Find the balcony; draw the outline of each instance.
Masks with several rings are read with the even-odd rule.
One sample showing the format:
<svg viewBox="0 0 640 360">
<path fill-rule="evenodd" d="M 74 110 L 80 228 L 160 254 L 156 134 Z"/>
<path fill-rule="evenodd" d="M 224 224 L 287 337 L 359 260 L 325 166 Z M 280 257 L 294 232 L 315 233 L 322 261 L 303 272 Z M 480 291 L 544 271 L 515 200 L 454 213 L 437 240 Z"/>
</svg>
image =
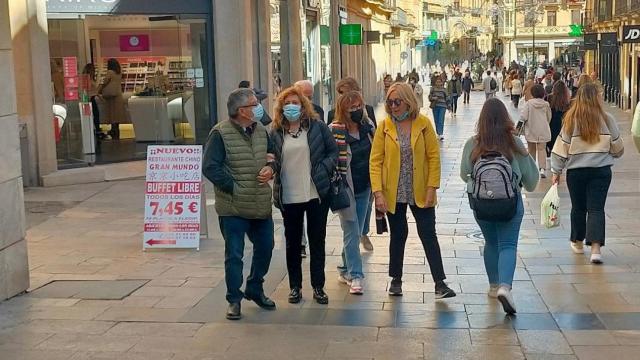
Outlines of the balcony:
<svg viewBox="0 0 640 360">
<path fill-rule="evenodd" d="M 535 26 L 535 32 L 536 36 L 540 35 L 541 36 L 567 36 L 571 32 L 571 28 L 568 26 Z M 518 27 L 517 34 L 518 35 L 528 36 L 533 34 L 534 27 Z"/>
<path fill-rule="evenodd" d="M 394 13 L 391 15 L 390 20 L 391 26 L 394 27 L 412 29 L 417 29 L 416 25 L 416 19 L 414 15 L 408 13 L 404 10 L 400 8 L 396 8 Z"/>
</svg>

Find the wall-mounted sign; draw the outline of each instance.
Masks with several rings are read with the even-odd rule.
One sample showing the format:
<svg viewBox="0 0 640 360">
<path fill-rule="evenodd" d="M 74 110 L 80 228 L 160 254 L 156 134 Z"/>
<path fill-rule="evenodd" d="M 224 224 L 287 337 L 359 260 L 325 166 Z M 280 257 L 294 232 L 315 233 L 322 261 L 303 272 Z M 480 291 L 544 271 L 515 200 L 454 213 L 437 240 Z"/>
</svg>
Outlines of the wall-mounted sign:
<svg viewBox="0 0 640 360">
<path fill-rule="evenodd" d="M 347 45 L 362 45 L 363 41 L 362 30 L 362 24 L 346 24 L 340 26 L 339 30 L 339 34 L 340 44 Z"/>
<path fill-rule="evenodd" d="M 624 25 L 623 28 L 622 42 L 625 43 L 640 43 L 640 25 Z"/>
<path fill-rule="evenodd" d="M 380 43 L 381 35 L 379 31 L 364 31 L 365 38 L 367 43 Z"/>
<path fill-rule="evenodd" d="M 384 33 L 383 36 L 384 39 L 388 40 L 395 39 L 396 37 L 394 33 Z"/>
<path fill-rule="evenodd" d="M 314 9 L 318 9 L 320 6 L 320 0 L 307 0 L 307 6 Z"/>
<path fill-rule="evenodd" d="M 600 48 L 601 52 L 609 53 L 612 52 L 616 52 L 618 47 L 618 33 L 614 32 L 610 33 L 604 33 L 600 34 Z"/>
<path fill-rule="evenodd" d="M 584 28 L 583 25 L 579 24 L 571 24 L 570 27 L 571 31 L 568 34 L 569 36 L 574 37 L 582 37 L 583 35 Z"/>
<path fill-rule="evenodd" d="M 187 0 L 173 1 L 111 0 L 46 0 L 46 13 L 73 14 L 151 14 L 180 14 L 184 13 L 195 14 L 205 14 L 210 13 L 211 4 L 211 0 Z"/>
<path fill-rule="evenodd" d="M 598 34 L 585 34 L 584 37 L 584 50 L 595 50 L 597 49 L 598 41 Z"/>
<path fill-rule="evenodd" d="M 135 34 L 133 35 L 123 35 L 119 36 L 120 51 L 125 52 L 131 52 L 150 51 L 150 44 L 149 35 L 143 34 Z"/>
</svg>

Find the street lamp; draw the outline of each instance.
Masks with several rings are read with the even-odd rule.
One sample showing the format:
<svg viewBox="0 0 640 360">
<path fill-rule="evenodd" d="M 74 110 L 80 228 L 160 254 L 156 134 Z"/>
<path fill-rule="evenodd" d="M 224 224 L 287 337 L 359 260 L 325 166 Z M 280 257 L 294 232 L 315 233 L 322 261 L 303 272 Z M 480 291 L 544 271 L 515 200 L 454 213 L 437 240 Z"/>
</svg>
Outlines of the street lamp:
<svg viewBox="0 0 640 360">
<path fill-rule="evenodd" d="M 533 6 L 525 10 L 525 26 L 529 26 L 532 27 L 532 41 L 533 51 L 532 49 L 533 57 L 533 66 L 536 67 L 537 65 L 537 55 L 535 34 L 537 23 L 541 22 L 540 15 L 544 14 L 544 11 L 539 4 L 539 6 Z"/>
</svg>

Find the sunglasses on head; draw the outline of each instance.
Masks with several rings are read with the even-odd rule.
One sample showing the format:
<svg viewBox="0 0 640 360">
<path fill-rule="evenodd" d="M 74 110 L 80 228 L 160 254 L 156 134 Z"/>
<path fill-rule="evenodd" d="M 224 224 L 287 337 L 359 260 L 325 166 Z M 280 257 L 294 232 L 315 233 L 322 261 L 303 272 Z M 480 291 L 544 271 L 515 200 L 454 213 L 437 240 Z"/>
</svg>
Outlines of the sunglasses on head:
<svg viewBox="0 0 640 360">
<path fill-rule="evenodd" d="M 386 102 L 386 103 L 389 107 L 396 106 L 396 107 L 400 106 L 403 102 L 403 100 L 401 99 L 388 99 Z"/>
</svg>

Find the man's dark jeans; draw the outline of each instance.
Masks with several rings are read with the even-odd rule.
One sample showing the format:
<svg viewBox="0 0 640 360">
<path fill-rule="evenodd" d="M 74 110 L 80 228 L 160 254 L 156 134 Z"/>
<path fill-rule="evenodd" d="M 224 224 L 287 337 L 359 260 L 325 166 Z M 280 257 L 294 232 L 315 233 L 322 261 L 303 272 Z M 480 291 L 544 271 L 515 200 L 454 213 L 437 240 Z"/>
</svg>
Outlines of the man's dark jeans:
<svg viewBox="0 0 640 360">
<path fill-rule="evenodd" d="M 571 200 L 571 241 L 582 241 L 586 239 L 586 244 L 598 243 L 603 247 L 605 244 L 605 205 L 609 188 L 612 180 L 612 172 L 610 166 L 595 168 L 587 168 L 569 169 L 567 172 L 567 184 Z"/>
<path fill-rule="evenodd" d="M 390 228 L 389 265 L 389 276 L 393 278 L 401 278 L 403 274 L 404 251 L 408 234 L 407 207 L 411 209 L 416 222 L 417 231 L 425 252 L 434 283 L 442 281 L 446 278 L 435 226 L 436 219 L 435 208 L 420 208 L 413 205 L 409 206 L 405 203 L 397 203 L 395 214 L 387 213 Z"/>
<path fill-rule="evenodd" d="M 219 216 L 219 222 L 221 231 L 225 241 L 225 279 L 227 287 L 226 299 L 230 303 L 236 303 L 242 300 L 243 294 L 240 289 L 243 282 L 243 261 L 245 234 L 253 244 L 253 253 L 250 273 L 247 281 L 245 293 L 255 298 L 264 292 L 263 287 L 264 277 L 268 271 L 270 265 L 274 243 L 274 226 L 272 218 L 262 219 L 248 219 L 232 216 Z"/>
</svg>

